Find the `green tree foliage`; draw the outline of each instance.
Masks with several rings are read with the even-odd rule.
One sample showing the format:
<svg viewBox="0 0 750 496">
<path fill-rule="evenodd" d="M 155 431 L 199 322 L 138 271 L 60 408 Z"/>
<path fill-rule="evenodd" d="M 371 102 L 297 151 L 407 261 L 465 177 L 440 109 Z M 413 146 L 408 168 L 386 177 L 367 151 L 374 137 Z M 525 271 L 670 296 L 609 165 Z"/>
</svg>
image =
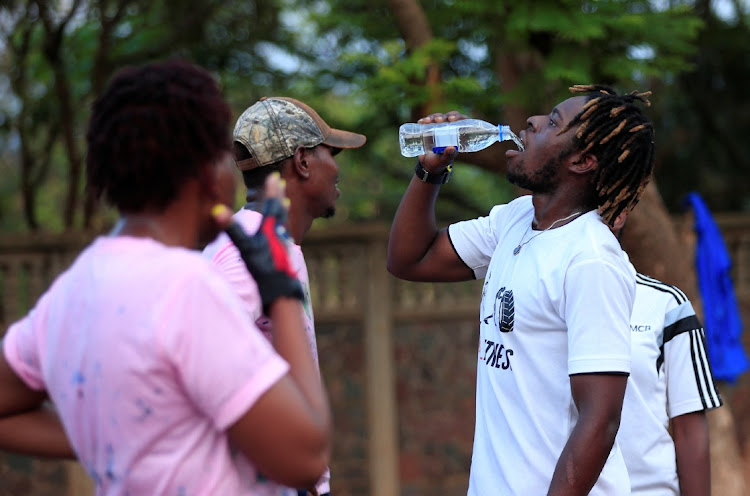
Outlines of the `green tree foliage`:
<svg viewBox="0 0 750 496">
<path fill-rule="evenodd" d="M 105 224 L 111 216 L 93 217 L 95 205 L 83 196 L 84 136 L 91 103 L 113 72 L 123 66 L 176 56 L 191 59 L 221 75 L 228 94 L 237 96 L 265 92 L 255 89 L 260 86 L 284 88 L 284 75 L 269 67 L 263 49 L 285 37 L 277 21 L 280 8 L 274 0 L 256 0 L 229 5 L 217 0 L 203 0 L 186 3 L 173 0 L 150 2 L 139 0 L 111 0 L 52 2 L 31 0 L 3 2 L 0 6 L 0 89 L 0 169 L 5 171 L 0 202 L 0 230 L 44 229 L 57 230 Z"/>
<path fill-rule="evenodd" d="M 398 198 L 405 187 L 404 176 L 411 173 L 410 161 L 399 157 L 394 147 L 397 126 L 429 112 L 455 109 L 497 123 L 508 123 L 515 129 L 523 128 L 527 115 L 548 111 L 552 104 L 569 95 L 566 88 L 573 83 L 598 82 L 612 84 L 623 90 L 650 87 L 652 80 L 667 79 L 689 69 L 697 35 L 703 23 L 686 5 L 660 10 L 647 1 L 549 1 L 519 2 L 428 0 L 415 3 L 427 15 L 427 41 L 417 46 L 409 42 L 420 34 L 410 33 L 410 19 L 399 19 L 396 12 L 409 2 L 358 0 L 316 2 L 305 11 L 317 29 L 301 34 L 299 41 L 307 50 L 307 56 L 324 66 L 326 79 L 336 78 L 375 106 L 361 115 L 362 128 L 378 142 L 369 148 L 367 162 L 379 164 L 377 173 L 399 178 L 393 197 Z M 500 153 L 459 157 L 479 166 L 480 171 L 461 164 L 450 188 L 444 188 L 438 214 L 446 221 L 486 212 L 486 206 L 515 194 L 498 175 L 507 145 L 494 145 Z M 440 78 L 437 90 L 427 82 L 430 66 L 439 67 Z M 375 209 L 390 219 L 394 210 L 389 197 Z M 367 178 L 379 184 L 382 178 Z M 298 2 L 298 9 L 310 2 Z M 425 30 L 415 16 L 414 23 Z"/>
<path fill-rule="evenodd" d="M 76 175 L 72 163 L 85 157 L 83 139 L 90 103 L 118 67 L 173 56 L 187 57 L 217 73 L 236 114 L 262 95 L 283 94 L 297 97 L 315 106 L 330 124 L 367 134 L 368 146 L 341 155 L 343 193 L 336 221 L 390 219 L 412 172 L 412 161 L 398 155 L 397 130 L 400 123 L 413 121 L 425 112 L 455 110 L 490 121 L 522 127 L 527 114 L 546 111 L 553 102 L 565 97 L 570 83 L 605 82 L 624 90 L 654 88 L 660 140 L 673 143 L 676 156 L 696 157 L 691 151 L 703 137 L 722 135 L 728 121 L 715 119 L 714 129 L 706 133 L 692 99 L 702 93 L 703 103 L 731 106 L 742 100 L 738 90 L 725 98 L 713 71 L 718 71 L 730 86 L 748 65 L 732 62 L 746 56 L 747 30 L 744 23 L 718 33 L 710 17 L 694 15 L 694 5 L 677 1 L 667 10 L 662 2 L 611 0 L 583 1 L 566 0 L 522 2 L 435 0 L 412 1 L 426 16 L 424 33 L 414 33 L 398 10 L 410 1 L 382 0 L 252 0 L 248 2 L 111 0 L 52 2 L 30 0 L 0 2 L 0 166 L 4 179 L 0 186 L 0 230 L 46 229 L 55 230 L 85 226 L 102 227 L 112 217 L 107 211 L 93 216 L 94 206 L 85 202 L 80 172 Z M 494 145 L 495 154 L 461 157 L 480 167 L 460 163 L 449 188 L 444 188 L 438 214 L 445 221 L 485 213 L 488 205 L 515 195 L 499 173 L 506 144 Z M 717 141 L 714 157 L 722 157 L 716 169 L 730 169 L 729 162 L 745 154 Z M 671 165 L 661 165 L 660 187 L 668 191 L 674 173 Z M 723 54 L 721 67 L 717 67 L 713 53 Z M 669 114 L 682 115 L 683 110 L 691 116 L 670 120 Z M 679 162 L 666 152 L 659 160 Z M 64 118 L 65 97 L 72 115 Z M 725 176 L 713 175 L 715 182 L 722 183 Z M 698 33 L 701 50 L 695 52 Z"/>
<path fill-rule="evenodd" d="M 540 103 L 540 95 L 556 100 L 572 82 L 592 81 L 630 85 L 649 77 L 659 77 L 689 68 L 688 56 L 691 52 L 702 21 L 685 6 L 664 10 L 654 9 L 652 2 L 611 0 L 583 2 L 577 0 L 518 2 L 431 0 L 420 2 L 427 16 L 435 41 L 422 49 L 409 52 L 385 3 L 360 0 L 330 0 L 328 8 L 316 17 L 321 33 L 338 40 L 338 52 L 345 56 L 344 60 L 360 63 L 357 73 L 366 90 L 371 84 L 377 96 L 383 88 L 392 88 L 391 96 L 405 97 L 397 101 L 408 105 L 414 103 L 416 89 L 409 89 L 410 83 L 423 74 L 428 63 L 440 63 L 446 88 L 444 105 L 459 105 L 475 111 L 502 114 L 502 104 L 512 103 L 534 108 Z M 526 64 L 519 83 L 511 92 L 507 82 L 498 77 L 497 58 L 503 55 L 514 55 Z M 460 83 L 454 88 L 454 80 L 471 79 L 483 89 Z M 399 77 L 393 77 L 393 68 L 398 68 Z M 383 22 L 371 22 L 375 16 Z"/>
</svg>

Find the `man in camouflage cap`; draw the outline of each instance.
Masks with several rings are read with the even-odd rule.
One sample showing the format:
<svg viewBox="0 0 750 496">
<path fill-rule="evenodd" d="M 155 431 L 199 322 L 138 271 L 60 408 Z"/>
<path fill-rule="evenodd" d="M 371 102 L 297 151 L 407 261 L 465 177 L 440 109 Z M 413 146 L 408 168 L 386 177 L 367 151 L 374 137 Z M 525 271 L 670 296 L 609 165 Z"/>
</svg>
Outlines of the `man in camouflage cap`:
<svg viewBox="0 0 750 496">
<path fill-rule="evenodd" d="M 330 128 L 314 110 L 305 104 L 291 98 L 279 97 L 263 98 L 244 111 L 236 123 L 233 135 L 236 142 L 244 146 L 253 158 L 237 161 L 238 167 L 243 171 L 276 163 L 293 155 L 295 150 L 299 146 L 310 148 L 323 144 L 336 149 L 353 148 L 361 147 L 366 141 L 365 136 L 358 134 Z"/>
<path fill-rule="evenodd" d="M 237 121 L 233 132 L 235 162 L 242 173 L 247 190 L 247 203 L 233 218 L 249 233 L 256 232 L 262 217 L 258 210 L 263 202 L 263 186 L 268 175 L 277 171 L 286 182 L 286 195 L 290 200 L 287 227 L 295 243 L 300 243 L 316 218 L 333 216 L 335 209 L 335 203 L 340 194 L 338 187 L 338 165 L 333 157 L 343 149 L 360 148 L 367 138 L 363 135 L 331 128 L 314 110 L 302 102 L 286 97 L 264 97 L 244 111 Z M 250 318 L 273 340 L 272 324 L 263 313 L 258 293 L 236 249 L 226 236 L 221 236 L 203 251 L 226 276 L 242 299 Z M 294 243 L 290 248 L 290 260 L 305 291 L 304 320 L 311 351 L 317 363 L 317 350 L 307 268 L 300 246 Z M 251 483 L 257 485 L 259 495 L 296 495 L 296 491 L 280 487 L 258 475 Z M 322 496 L 330 493 L 330 475 L 327 471 L 313 490 Z"/>
</svg>

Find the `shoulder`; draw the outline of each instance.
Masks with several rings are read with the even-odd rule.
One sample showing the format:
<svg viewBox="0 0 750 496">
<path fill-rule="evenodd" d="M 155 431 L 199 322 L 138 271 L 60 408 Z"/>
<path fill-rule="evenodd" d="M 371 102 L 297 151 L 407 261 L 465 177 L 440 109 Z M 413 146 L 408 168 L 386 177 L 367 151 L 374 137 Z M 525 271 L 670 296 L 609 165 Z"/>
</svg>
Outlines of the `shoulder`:
<svg viewBox="0 0 750 496">
<path fill-rule="evenodd" d="M 234 251 L 234 245 L 226 234 L 222 232 L 210 243 L 203 249 L 202 256 L 207 259 L 219 263 L 226 255 L 226 251 Z M 255 211 L 242 208 L 233 215 L 233 221 L 239 224 L 246 233 L 251 235 L 257 232 L 262 218 L 262 214 Z M 237 258 L 232 253 L 230 258 Z"/>
<path fill-rule="evenodd" d="M 666 300 L 676 307 L 690 301 L 684 292 L 675 286 L 666 283 L 641 273 L 636 273 L 636 289 L 638 294 L 651 299 Z"/>
<path fill-rule="evenodd" d="M 510 202 L 504 205 L 511 209 L 516 209 L 524 211 L 533 210 L 532 195 L 523 195 L 516 198 Z"/>
<path fill-rule="evenodd" d="M 152 265 L 152 276 L 163 281 L 166 290 L 184 293 L 183 289 L 218 285 L 225 285 L 223 280 L 212 263 L 197 251 L 178 247 L 163 247 L 158 254 L 154 254 Z"/>
<path fill-rule="evenodd" d="M 238 223 L 249 233 L 254 233 L 257 231 L 263 216 L 260 212 L 244 208 L 242 208 L 233 215 L 233 220 Z"/>
<path fill-rule="evenodd" d="M 454 244 L 460 239 L 467 239 L 472 244 L 476 243 L 477 239 L 484 239 L 488 249 L 494 250 L 495 246 L 504 233 L 523 220 L 533 218 L 533 206 L 530 195 L 525 195 L 505 204 L 494 205 L 488 215 L 468 220 L 461 221 L 450 225 L 448 231 L 449 236 Z"/>
<path fill-rule="evenodd" d="M 165 262 L 169 271 L 173 276 L 174 284 L 178 286 L 188 281 L 195 281 L 211 283 L 215 280 L 221 280 L 214 266 L 198 252 L 186 250 L 174 254 Z"/>
<path fill-rule="evenodd" d="M 534 209 L 531 195 L 525 195 L 517 198 L 506 204 L 495 205 L 491 210 L 489 214 L 490 219 L 493 220 L 501 218 L 506 219 L 528 215 Z"/>
<path fill-rule="evenodd" d="M 531 199 L 531 195 L 525 195 L 515 199 L 508 203 L 502 204 L 498 204 L 492 207 L 486 216 L 460 221 L 453 225 L 464 225 L 478 222 L 481 223 L 488 223 L 492 225 L 506 222 L 510 219 L 528 215 L 533 212 L 533 205 Z"/>
<path fill-rule="evenodd" d="M 495 205 L 486 216 L 457 223 L 464 226 L 473 224 L 485 226 L 491 232 L 496 234 L 524 219 L 529 219 L 533 218 L 534 207 L 531 199 L 531 195 L 525 195 L 515 199 L 508 203 Z"/>
<path fill-rule="evenodd" d="M 596 211 L 590 211 L 560 229 L 570 228 L 566 240 L 572 259 L 572 263 L 603 262 L 622 268 L 635 275 L 635 271 L 626 254 L 622 249 L 619 242 L 601 218 Z"/>
<path fill-rule="evenodd" d="M 690 300 L 684 292 L 677 287 L 639 273 L 636 278 L 636 301 L 634 311 L 641 314 L 660 313 L 664 315 L 664 326 L 670 328 L 671 333 L 678 334 L 686 330 L 696 329 L 702 327 Z"/>
<path fill-rule="evenodd" d="M 196 325 L 209 319 L 215 319 L 217 315 L 224 315 L 224 319 L 245 322 L 247 318 L 240 298 L 228 279 L 218 270 L 214 263 L 194 251 L 178 249 L 163 263 L 162 271 L 156 276 L 161 280 L 169 279 L 160 283 L 162 294 L 154 309 L 155 316 L 170 316 L 168 320 L 181 320 Z M 175 316 L 175 309 L 179 309 L 179 317 Z"/>
</svg>

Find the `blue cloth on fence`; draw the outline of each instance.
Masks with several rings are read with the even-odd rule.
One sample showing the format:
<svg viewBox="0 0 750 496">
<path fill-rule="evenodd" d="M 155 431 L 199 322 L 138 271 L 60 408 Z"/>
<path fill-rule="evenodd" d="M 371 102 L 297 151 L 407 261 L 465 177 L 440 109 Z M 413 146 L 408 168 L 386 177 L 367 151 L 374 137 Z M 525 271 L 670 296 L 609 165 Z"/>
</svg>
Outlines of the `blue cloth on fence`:
<svg viewBox="0 0 750 496">
<path fill-rule="evenodd" d="M 748 361 L 741 338 L 742 323 L 730 273 L 731 267 L 731 259 L 719 228 L 703 200 L 698 193 L 692 192 L 686 196 L 684 202 L 692 207 L 694 214 L 694 227 L 697 235 L 696 258 L 696 266 L 699 289 L 703 303 L 704 328 L 707 341 L 707 349 L 714 379 L 733 382 L 748 369 Z"/>
</svg>

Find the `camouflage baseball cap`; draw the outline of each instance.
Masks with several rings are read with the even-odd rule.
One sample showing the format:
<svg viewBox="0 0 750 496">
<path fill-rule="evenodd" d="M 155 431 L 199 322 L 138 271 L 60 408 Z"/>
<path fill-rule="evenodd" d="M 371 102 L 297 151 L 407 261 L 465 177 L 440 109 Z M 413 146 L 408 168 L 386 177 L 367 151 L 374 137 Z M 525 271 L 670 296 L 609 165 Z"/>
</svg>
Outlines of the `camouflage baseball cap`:
<svg viewBox="0 0 750 496">
<path fill-rule="evenodd" d="M 246 147 L 252 158 L 236 162 L 239 170 L 249 170 L 274 163 L 292 156 L 298 146 L 312 147 L 322 144 L 337 148 L 349 149 L 361 147 L 367 141 L 364 135 L 331 128 L 314 110 L 305 104 L 292 98 L 280 97 L 264 97 L 245 110 L 236 123 L 232 138 Z"/>
</svg>

